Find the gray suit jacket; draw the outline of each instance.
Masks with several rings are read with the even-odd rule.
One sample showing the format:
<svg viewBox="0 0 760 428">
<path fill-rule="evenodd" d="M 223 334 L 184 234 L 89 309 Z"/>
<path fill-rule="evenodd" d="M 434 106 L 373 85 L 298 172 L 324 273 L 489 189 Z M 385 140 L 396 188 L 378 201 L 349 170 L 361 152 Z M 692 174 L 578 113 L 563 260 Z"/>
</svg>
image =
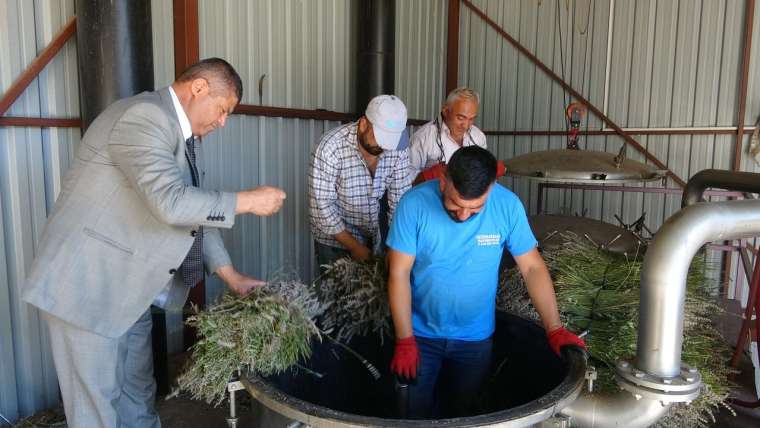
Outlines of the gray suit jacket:
<svg viewBox="0 0 760 428">
<path fill-rule="evenodd" d="M 168 88 L 117 101 L 107 108 L 91 125 L 81 141 L 76 160 L 66 174 L 61 193 L 49 217 L 23 291 L 23 299 L 41 309 L 72 324 L 108 337 L 117 337 L 123 334 L 149 306 L 162 289 L 171 281 L 174 289 L 169 293 L 170 307 L 183 304 L 188 290 L 174 274 L 188 253 L 199 225 L 204 225 L 204 262 L 209 272 L 231 262 L 216 227 L 230 228 L 235 221 L 236 194 L 193 188 L 181 130 Z"/>
</svg>

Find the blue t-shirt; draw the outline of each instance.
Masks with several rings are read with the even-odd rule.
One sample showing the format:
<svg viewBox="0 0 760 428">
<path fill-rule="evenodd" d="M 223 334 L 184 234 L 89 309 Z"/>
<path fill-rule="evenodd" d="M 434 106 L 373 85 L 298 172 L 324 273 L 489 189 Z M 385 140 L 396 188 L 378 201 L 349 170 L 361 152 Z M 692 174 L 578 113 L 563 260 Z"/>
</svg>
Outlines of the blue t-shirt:
<svg viewBox="0 0 760 428">
<path fill-rule="evenodd" d="M 495 327 L 495 298 L 498 280 L 498 269 L 504 246 L 515 256 L 523 255 L 534 248 L 537 242 L 529 226 L 523 205 L 516 195 L 497 183 L 492 189 L 482 209 L 461 224 L 452 220 L 444 207 L 438 180 L 432 180 L 415 187 L 403 196 L 397 208 L 386 244 L 392 249 L 415 257 L 410 279 L 412 296 L 412 321 L 414 334 L 421 337 L 454 339 L 475 341 L 489 338 Z"/>
</svg>

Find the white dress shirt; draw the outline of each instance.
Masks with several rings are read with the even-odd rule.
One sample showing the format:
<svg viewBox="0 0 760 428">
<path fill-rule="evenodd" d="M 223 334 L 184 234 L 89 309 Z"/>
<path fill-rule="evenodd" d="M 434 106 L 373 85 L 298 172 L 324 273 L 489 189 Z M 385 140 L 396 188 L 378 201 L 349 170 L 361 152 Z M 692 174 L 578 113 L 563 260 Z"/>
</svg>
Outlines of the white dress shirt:
<svg viewBox="0 0 760 428">
<path fill-rule="evenodd" d="M 175 92 L 171 86 L 169 86 L 169 90 L 178 119 L 183 137 L 186 140 L 192 136 L 192 131 L 190 122 Z M 152 304 L 159 307 L 164 308 L 170 291 L 173 279 L 171 279 L 155 299 Z"/>
</svg>

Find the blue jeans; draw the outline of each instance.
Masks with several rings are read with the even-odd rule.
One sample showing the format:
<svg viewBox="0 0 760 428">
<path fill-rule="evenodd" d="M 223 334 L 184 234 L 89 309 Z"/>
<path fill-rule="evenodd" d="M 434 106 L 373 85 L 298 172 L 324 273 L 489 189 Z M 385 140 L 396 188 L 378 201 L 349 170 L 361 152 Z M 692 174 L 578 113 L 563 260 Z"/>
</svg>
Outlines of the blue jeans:
<svg viewBox="0 0 760 428">
<path fill-rule="evenodd" d="M 492 338 L 479 341 L 468 341 L 448 339 L 436 339 L 416 337 L 421 359 L 416 381 L 409 386 L 408 418 L 421 419 L 468 416 L 482 399 L 482 391 L 490 369 L 492 344 Z"/>
</svg>

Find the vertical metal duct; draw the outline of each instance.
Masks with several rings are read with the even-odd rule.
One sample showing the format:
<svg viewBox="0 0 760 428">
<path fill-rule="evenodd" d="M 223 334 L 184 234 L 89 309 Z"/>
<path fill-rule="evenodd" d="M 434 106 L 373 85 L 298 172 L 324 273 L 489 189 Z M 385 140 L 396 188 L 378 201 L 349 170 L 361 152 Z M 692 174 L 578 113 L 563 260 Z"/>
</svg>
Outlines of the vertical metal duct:
<svg viewBox="0 0 760 428">
<path fill-rule="evenodd" d="M 357 88 L 356 108 L 358 114 L 363 114 L 369 101 L 376 95 L 394 93 L 395 17 L 395 0 L 363 0 L 357 3 L 358 22 L 357 31 Z"/>
<path fill-rule="evenodd" d="M 96 116 L 114 101 L 154 88 L 153 62 L 150 0 L 76 0 L 77 28 L 77 41 L 81 116 L 83 133 Z"/>
<path fill-rule="evenodd" d="M 660 377 L 678 376 L 681 370 L 681 353 L 684 303 L 687 274 L 692 258 L 705 243 L 721 240 L 730 240 L 760 236 L 760 200 L 741 200 L 691 205 L 674 214 L 659 230 L 645 257 L 641 275 L 640 319 L 636 365 L 639 369 Z"/>
</svg>

